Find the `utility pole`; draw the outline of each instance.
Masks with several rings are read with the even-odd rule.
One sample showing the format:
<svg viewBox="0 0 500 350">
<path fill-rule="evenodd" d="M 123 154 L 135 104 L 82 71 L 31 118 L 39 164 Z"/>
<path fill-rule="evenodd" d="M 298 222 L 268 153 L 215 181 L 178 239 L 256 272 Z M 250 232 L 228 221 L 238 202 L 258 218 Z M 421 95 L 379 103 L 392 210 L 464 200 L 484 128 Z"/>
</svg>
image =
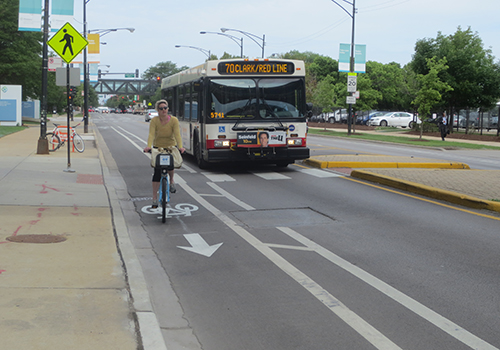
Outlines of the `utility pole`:
<svg viewBox="0 0 500 350">
<path fill-rule="evenodd" d="M 49 0 L 44 0 L 44 15 L 43 38 L 43 49 L 42 72 L 42 82 L 41 105 L 40 128 L 40 136 L 38 142 L 37 150 L 37 154 L 49 154 L 48 141 L 46 138 L 47 126 L 47 108 L 48 78 L 48 47 L 47 40 L 48 42 L 49 24 Z"/>
</svg>

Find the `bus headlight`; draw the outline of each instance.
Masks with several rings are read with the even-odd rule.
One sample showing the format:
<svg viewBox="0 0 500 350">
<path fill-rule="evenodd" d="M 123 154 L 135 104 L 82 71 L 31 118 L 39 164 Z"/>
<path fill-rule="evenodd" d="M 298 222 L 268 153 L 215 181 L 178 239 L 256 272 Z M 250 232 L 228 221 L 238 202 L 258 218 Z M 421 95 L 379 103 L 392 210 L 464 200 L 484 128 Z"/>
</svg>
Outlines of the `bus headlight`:
<svg viewBox="0 0 500 350">
<path fill-rule="evenodd" d="M 219 148 L 231 147 L 230 146 L 230 140 L 215 140 L 214 143 L 214 147 Z"/>
<path fill-rule="evenodd" d="M 302 146 L 302 139 L 288 139 L 287 144 L 288 142 L 288 146 Z"/>
</svg>

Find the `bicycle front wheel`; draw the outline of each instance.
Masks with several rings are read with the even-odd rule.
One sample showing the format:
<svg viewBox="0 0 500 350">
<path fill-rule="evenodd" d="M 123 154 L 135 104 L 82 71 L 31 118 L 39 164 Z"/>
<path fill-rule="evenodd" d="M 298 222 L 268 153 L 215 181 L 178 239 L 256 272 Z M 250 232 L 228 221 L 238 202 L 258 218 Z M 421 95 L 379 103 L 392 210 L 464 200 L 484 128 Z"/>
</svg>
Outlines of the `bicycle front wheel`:
<svg viewBox="0 0 500 350">
<path fill-rule="evenodd" d="M 49 152 L 51 152 L 55 151 L 60 148 L 61 144 L 61 141 L 59 136 L 58 135 L 51 132 L 52 133 L 46 133 L 46 137 L 49 143 Z"/>
<path fill-rule="evenodd" d="M 167 193 L 169 184 L 168 183 L 167 177 L 163 176 L 161 180 L 161 196 L 162 216 L 162 223 L 165 223 L 166 219 L 166 215 L 167 197 Z"/>
<path fill-rule="evenodd" d="M 85 146 L 83 139 L 80 135 L 75 133 L 73 136 L 73 144 L 75 149 L 80 153 L 84 152 Z"/>
</svg>

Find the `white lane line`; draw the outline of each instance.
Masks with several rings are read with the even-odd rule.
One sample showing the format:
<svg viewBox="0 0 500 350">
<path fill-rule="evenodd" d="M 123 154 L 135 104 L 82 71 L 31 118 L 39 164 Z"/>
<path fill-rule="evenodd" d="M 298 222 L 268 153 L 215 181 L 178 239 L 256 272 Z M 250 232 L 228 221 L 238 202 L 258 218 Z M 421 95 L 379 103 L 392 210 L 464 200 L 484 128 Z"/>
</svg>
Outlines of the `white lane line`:
<svg viewBox="0 0 500 350">
<path fill-rule="evenodd" d="M 214 183 L 208 182 L 207 184 L 222 195 L 224 197 L 225 197 L 234 203 L 247 210 L 255 210 L 255 208 L 251 206 L 240 200 Z"/>
<path fill-rule="evenodd" d="M 215 182 L 225 182 L 236 181 L 235 179 L 230 176 L 226 174 L 218 173 L 213 173 L 204 172 L 200 173 L 207 177 L 210 181 Z"/>
<path fill-rule="evenodd" d="M 124 129 L 123 127 L 119 126 L 117 127 L 119 128 L 124 132 L 134 137 L 140 141 L 144 144 L 147 144 L 147 142 L 142 138 Z M 113 128 L 114 130 L 114 127 Z"/>
<path fill-rule="evenodd" d="M 112 129 L 127 140 L 136 148 L 141 151 L 141 153 L 145 154 L 146 155 L 150 158 L 151 158 L 151 155 L 148 153 L 144 153 L 143 151 L 144 147 L 139 146 L 138 144 L 126 135 L 123 133 L 119 131 L 114 127 L 111 127 Z M 141 141 L 143 141 L 142 139 Z"/>
<path fill-rule="evenodd" d="M 389 339 L 343 304 L 326 290 L 275 252 L 268 246 L 260 241 L 246 230 L 203 198 L 184 182 L 181 186 L 195 200 L 223 222 L 227 226 L 277 266 L 291 277 L 327 307 L 335 314 L 350 326 L 369 342 L 378 349 L 385 350 L 401 349 Z"/>
<path fill-rule="evenodd" d="M 253 171 L 249 171 L 253 174 L 262 178 L 266 180 L 278 180 L 291 179 L 290 177 L 283 175 L 279 173 L 273 172 L 265 172 Z"/>
<path fill-rule="evenodd" d="M 297 170 L 303 173 L 317 177 L 322 178 L 339 177 L 343 177 L 346 175 L 343 175 L 331 172 L 318 169 L 308 168 L 307 169 L 301 168 L 297 169 Z"/>
<path fill-rule="evenodd" d="M 281 231 L 305 246 L 315 250 L 321 256 L 352 274 L 402 305 L 436 326 L 463 343 L 474 349 L 491 350 L 498 350 L 498 349 L 456 324 L 442 316 L 425 306 L 382 281 L 367 272 L 345 260 L 316 243 L 308 239 L 292 229 L 287 227 L 276 227 Z"/>
</svg>

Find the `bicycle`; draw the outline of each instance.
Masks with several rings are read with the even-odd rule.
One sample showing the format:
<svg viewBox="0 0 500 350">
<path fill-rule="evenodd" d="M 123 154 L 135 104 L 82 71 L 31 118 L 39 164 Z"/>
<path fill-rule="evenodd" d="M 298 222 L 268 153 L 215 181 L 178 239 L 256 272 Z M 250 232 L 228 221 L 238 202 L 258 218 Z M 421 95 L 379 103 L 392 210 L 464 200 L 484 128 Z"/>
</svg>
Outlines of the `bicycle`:
<svg viewBox="0 0 500 350">
<path fill-rule="evenodd" d="M 158 193 L 158 202 L 162 208 L 162 223 L 166 222 L 167 203 L 170 201 L 170 183 L 169 178 L 168 171 L 174 169 L 174 161 L 173 156 L 168 149 L 159 148 L 160 152 L 167 152 L 165 153 L 159 153 L 156 157 L 155 167 L 161 169 L 160 187 Z M 149 153 L 153 153 L 150 150 Z"/>
<path fill-rule="evenodd" d="M 52 132 L 45 134 L 49 142 L 49 152 L 55 151 L 64 145 L 68 138 L 67 126 L 62 126 L 58 124 L 53 123 L 55 127 Z M 79 126 L 82 123 L 78 123 L 75 127 L 70 127 L 70 139 L 72 142 L 74 150 L 75 149 L 80 153 L 84 152 L 85 146 L 83 139 L 76 131 L 75 128 Z"/>
</svg>

